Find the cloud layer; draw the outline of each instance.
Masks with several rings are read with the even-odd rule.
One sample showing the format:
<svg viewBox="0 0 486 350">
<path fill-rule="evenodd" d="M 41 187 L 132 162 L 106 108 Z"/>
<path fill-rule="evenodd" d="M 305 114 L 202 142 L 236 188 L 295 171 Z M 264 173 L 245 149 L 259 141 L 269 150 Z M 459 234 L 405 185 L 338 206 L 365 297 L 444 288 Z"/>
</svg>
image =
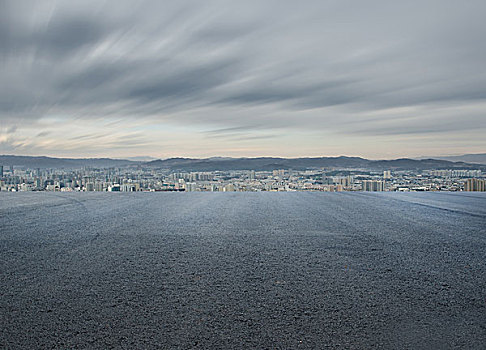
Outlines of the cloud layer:
<svg viewBox="0 0 486 350">
<path fill-rule="evenodd" d="M 483 68 L 486 61 L 486 25 L 482 17 L 486 10 L 485 1 L 410 1 L 401 3 L 386 1 L 248 1 L 239 3 L 224 1 L 68 1 L 0 1 L 0 153 L 39 154 L 74 156 L 150 156 L 271 155 L 289 156 L 350 154 L 372 157 L 480 152 L 485 150 L 486 74 Z"/>
</svg>

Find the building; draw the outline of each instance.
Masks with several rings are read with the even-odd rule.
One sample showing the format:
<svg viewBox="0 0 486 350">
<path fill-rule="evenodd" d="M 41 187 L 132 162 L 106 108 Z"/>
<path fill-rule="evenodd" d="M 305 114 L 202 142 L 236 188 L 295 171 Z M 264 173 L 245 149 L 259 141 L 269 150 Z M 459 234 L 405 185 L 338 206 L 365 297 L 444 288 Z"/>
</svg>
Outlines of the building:
<svg viewBox="0 0 486 350">
<path fill-rule="evenodd" d="M 340 185 L 344 188 L 348 188 L 351 187 L 354 181 L 354 177 L 352 176 L 340 176 L 336 177 L 332 177 L 331 179 L 323 179 L 323 183 L 326 184 L 329 184 Z"/>
<path fill-rule="evenodd" d="M 0 177 L 3 177 L 3 165 L 0 165 Z"/>
<path fill-rule="evenodd" d="M 108 190 L 110 192 L 120 192 L 120 185 L 118 184 L 114 184 L 110 186 L 109 185 Z"/>
<path fill-rule="evenodd" d="M 197 186 L 195 182 L 186 182 L 185 185 L 185 191 L 188 192 L 192 192 L 196 191 L 197 187 Z"/>
<path fill-rule="evenodd" d="M 478 191 L 482 192 L 486 191 L 485 186 L 486 188 L 486 180 L 473 178 L 471 178 L 466 180 L 464 188 L 465 191 Z"/>
<path fill-rule="evenodd" d="M 382 181 L 368 180 L 364 180 L 363 183 L 363 191 L 371 191 L 373 192 L 384 191 L 384 182 Z"/>
<path fill-rule="evenodd" d="M 60 191 L 60 187 L 56 185 L 52 184 L 48 184 L 47 186 L 46 184 L 46 190 L 49 191 Z"/>
<path fill-rule="evenodd" d="M 35 178 L 34 183 L 35 188 L 40 189 L 44 188 L 43 183 L 41 178 Z"/>
<path fill-rule="evenodd" d="M 226 192 L 232 192 L 236 191 L 236 189 L 234 185 L 230 183 L 223 187 L 223 191 Z"/>
<path fill-rule="evenodd" d="M 392 175 L 391 177 L 391 171 L 389 170 L 385 170 L 383 173 L 383 179 L 391 179 Z"/>
<path fill-rule="evenodd" d="M 135 184 L 131 183 L 125 183 L 127 184 L 122 184 L 120 187 L 120 191 L 125 192 L 136 192 L 137 190 L 137 188 Z"/>
</svg>

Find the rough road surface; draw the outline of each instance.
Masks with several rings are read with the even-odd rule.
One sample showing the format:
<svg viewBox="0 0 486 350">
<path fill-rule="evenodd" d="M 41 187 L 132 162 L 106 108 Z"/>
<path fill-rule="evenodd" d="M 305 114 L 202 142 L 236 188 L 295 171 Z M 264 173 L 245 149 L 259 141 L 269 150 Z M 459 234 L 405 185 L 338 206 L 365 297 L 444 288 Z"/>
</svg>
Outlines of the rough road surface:
<svg viewBox="0 0 486 350">
<path fill-rule="evenodd" d="M 0 348 L 23 349 L 119 348 L 216 349 L 340 349 L 486 349 L 486 195 L 479 193 L 128 193 L 0 193 Z"/>
</svg>

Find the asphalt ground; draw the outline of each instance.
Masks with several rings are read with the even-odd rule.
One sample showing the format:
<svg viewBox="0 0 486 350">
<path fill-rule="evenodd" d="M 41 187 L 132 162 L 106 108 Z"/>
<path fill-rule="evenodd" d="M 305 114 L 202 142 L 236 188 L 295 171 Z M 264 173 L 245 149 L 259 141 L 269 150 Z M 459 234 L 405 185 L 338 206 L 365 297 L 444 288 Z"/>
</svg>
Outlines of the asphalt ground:
<svg viewBox="0 0 486 350">
<path fill-rule="evenodd" d="M 296 349 L 486 349 L 486 193 L 101 193 L 0 193 L 0 348 L 14 349 Z"/>
</svg>

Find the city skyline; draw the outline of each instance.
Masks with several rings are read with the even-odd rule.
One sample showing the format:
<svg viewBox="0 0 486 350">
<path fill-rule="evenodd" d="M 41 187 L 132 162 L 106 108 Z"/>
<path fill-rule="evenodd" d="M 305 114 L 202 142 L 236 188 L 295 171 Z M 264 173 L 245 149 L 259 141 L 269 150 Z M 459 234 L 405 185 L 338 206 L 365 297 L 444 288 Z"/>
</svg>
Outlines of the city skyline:
<svg viewBox="0 0 486 350">
<path fill-rule="evenodd" d="M 152 1 L 133 2 L 59 1 L 33 2 L 2 1 L 0 8 L 0 154 L 81 158 L 98 157 L 122 158 L 144 156 L 159 158 L 183 157 L 200 158 L 216 156 L 247 157 L 271 156 L 282 157 L 356 156 L 372 159 L 456 155 L 485 152 L 486 75 L 482 72 L 486 56 L 483 40 L 486 30 L 482 15 L 486 9 L 485 2 L 471 1 L 466 4 L 450 1 L 411 2 L 403 3 L 380 1 L 363 2 L 306 1 L 298 5 L 289 1 L 231 3 L 220 1 L 171 3 Z"/>
</svg>

